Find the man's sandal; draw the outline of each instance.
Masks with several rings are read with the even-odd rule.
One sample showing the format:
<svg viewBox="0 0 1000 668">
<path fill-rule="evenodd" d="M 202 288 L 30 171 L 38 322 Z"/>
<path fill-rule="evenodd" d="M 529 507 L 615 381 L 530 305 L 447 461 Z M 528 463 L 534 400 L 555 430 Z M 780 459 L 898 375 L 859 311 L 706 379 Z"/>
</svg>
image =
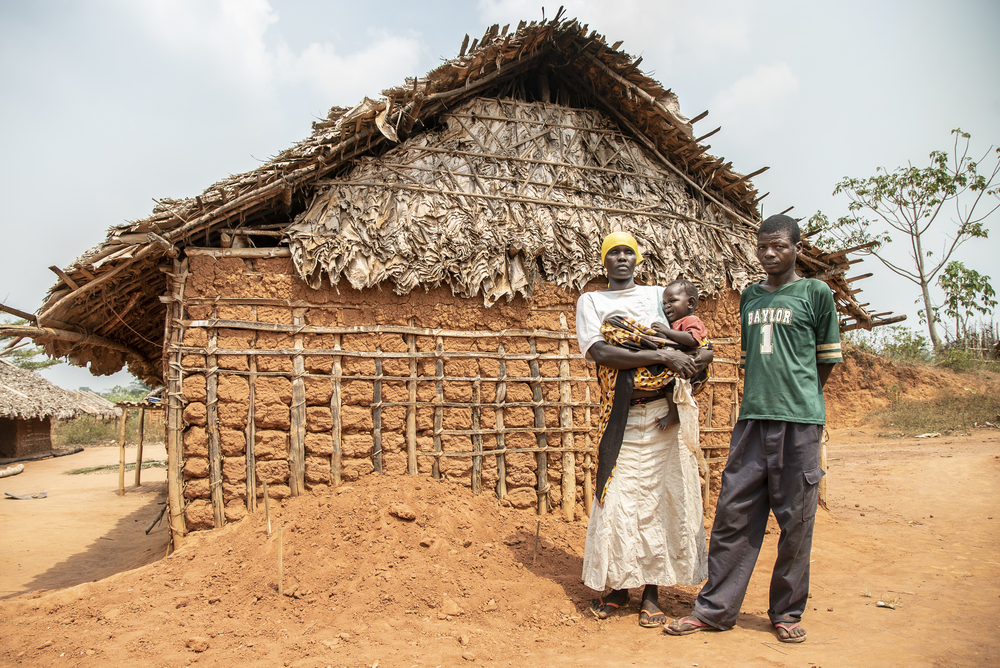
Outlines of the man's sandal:
<svg viewBox="0 0 1000 668">
<path fill-rule="evenodd" d="M 686 635 L 702 631 L 711 631 L 716 630 L 716 628 L 703 622 L 693 615 L 689 615 L 675 620 L 664 627 L 664 633 L 674 636 Z"/>
<path fill-rule="evenodd" d="M 603 596 L 592 600 L 589 608 L 592 614 L 599 619 L 606 619 L 615 611 L 621 607 L 621 605 L 610 601 L 605 601 Z"/>
<path fill-rule="evenodd" d="M 661 611 L 653 612 L 642 609 L 639 615 L 639 625 L 644 628 L 656 628 L 664 625 L 667 621 L 666 614 Z"/>
<path fill-rule="evenodd" d="M 783 643 L 800 643 L 805 641 L 807 637 L 805 630 L 797 623 L 778 622 L 774 624 L 779 641 Z M 792 632 L 796 629 L 802 629 L 801 635 L 793 635 Z"/>
</svg>

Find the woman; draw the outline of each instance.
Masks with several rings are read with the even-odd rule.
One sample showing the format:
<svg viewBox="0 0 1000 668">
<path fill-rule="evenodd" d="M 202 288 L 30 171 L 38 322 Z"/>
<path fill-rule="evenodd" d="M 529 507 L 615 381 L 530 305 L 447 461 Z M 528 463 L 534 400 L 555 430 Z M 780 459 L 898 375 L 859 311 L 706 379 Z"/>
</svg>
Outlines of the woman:
<svg viewBox="0 0 1000 668">
<path fill-rule="evenodd" d="M 639 624 L 651 628 L 663 625 L 667 619 L 658 604 L 658 585 L 699 584 L 707 577 L 707 555 L 698 470 L 697 444 L 685 443 L 680 430 L 683 416 L 687 433 L 697 429 L 697 414 L 687 383 L 675 383 L 667 390 L 634 390 L 630 384 L 636 368 L 662 365 L 684 379 L 692 377 L 712 361 L 711 350 L 700 350 L 695 358 L 673 349 L 633 350 L 606 343 L 600 327 L 611 316 L 631 317 L 644 325 L 666 321 L 661 305 L 662 287 L 635 285 L 634 268 L 642 259 L 635 240 L 629 233 L 615 232 L 604 238 L 601 253 L 609 284 L 606 290 L 582 294 L 577 303 L 577 338 L 582 353 L 597 364 L 602 396 L 599 436 L 598 487 L 588 529 L 583 568 L 584 584 L 601 592 L 610 586 L 611 592 L 591 602 L 592 612 L 602 619 L 629 601 L 628 589 L 644 585 Z M 658 419 L 666 416 L 667 429 L 657 427 Z M 683 403 L 680 413 L 675 397 Z"/>
</svg>

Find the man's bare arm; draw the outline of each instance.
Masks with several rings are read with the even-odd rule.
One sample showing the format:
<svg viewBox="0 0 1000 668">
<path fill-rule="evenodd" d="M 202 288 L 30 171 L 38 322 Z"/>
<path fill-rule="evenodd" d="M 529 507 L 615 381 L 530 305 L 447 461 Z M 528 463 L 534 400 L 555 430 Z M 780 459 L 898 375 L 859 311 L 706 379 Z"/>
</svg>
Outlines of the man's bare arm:
<svg viewBox="0 0 1000 668">
<path fill-rule="evenodd" d="M 825 387 L 826 384 L 830 377 L 834 367 L 837 366 L 834 364 L 818 363 L 817 366 L 821 387 Z"/>
</svg>

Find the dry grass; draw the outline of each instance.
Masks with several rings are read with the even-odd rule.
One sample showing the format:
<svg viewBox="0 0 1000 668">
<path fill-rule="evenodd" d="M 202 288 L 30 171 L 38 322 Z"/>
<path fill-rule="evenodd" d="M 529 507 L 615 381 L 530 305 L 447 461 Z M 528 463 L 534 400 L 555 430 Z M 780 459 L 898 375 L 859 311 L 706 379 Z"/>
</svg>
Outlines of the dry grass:
<svg viewBox="0 0 1000 668">
<path fill-rule="evenodd" d="M 876 425 L 893 435 L 910 436 L 928 432 L 942 432 L 966 430 L 976 427 L 1000 427 L 1000 397 L 957 386 L 942 389 L 934 400 L 922 400 L 904 399 L 897 394 L 892 404 L 887 408 L 872 412 L 866 417 L 866 421 Z"/>
</svg>

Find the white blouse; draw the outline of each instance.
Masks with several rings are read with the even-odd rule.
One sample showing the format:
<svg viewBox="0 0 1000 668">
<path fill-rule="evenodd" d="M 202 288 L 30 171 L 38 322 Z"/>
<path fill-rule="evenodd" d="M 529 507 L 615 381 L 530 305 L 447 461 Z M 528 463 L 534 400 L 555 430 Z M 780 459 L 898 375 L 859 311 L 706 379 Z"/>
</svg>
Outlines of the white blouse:
<svg viewBox="0 0 1000 668">
<path fill-rule="evenodd" d="M 662 298 L 663 288 L 658 286 L 636 286 L 623 290 L 586 292 L 578 298 L 576 313 L 576 330 L 579 347 L 588 360 L 593 361 L 588 352 L 590 348 L 595 342 L 604 340 L 600 330 L 603 323 L 611 316 L 631 317 L 645 326 L 651 326 L 653 322 L 668 323 L 662 309 Z"/>
</svg>

